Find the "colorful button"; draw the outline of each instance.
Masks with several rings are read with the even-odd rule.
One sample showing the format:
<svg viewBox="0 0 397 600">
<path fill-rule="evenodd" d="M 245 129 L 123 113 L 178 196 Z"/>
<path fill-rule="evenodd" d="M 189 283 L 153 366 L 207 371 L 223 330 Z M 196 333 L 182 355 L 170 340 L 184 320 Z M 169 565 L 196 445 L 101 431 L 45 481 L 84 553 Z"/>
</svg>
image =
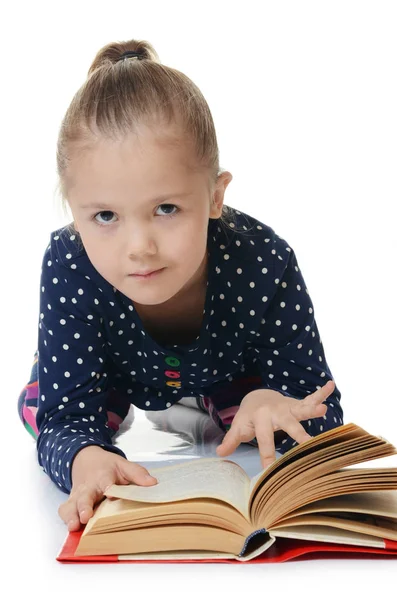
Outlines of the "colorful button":
<svg viewBox="0 0 397 600">
<path fill-rule="evenodd" d="M 177 389 L 181 387 L 181 381 L 175 381 L 175 379 L 180 378 L 181 374 L 179 371 L 167 370 L 164 372 L 167 377 L 174 379 L 174 381 L 165 381 L 166 385 L 170 387 L 177 388 Z M 180 365 L 180 360 L 175 357 L 170 356 L 165 358 L 165 362 L 172 367 L 176 367 Z"/>
<path fill-rule="evenodd" d="M 178 389 L 181 387 L 181 382 L 179 381 L 166 381 L 166 385 L 170 387 L 172 387 Z"/>
<path fill-rule="evenodd" d="M 165 361 L 169 366 L 176 367 L 180 365 L 180 360 L 174 357 L 167 357 L 166 356 Z"/>
<path fill-rule="evenodd" d="M 169 370 L 165 371 L 165 373 L 166 376 L 171 378 L 176 379 L 180 378 L 180 372 L 176 371 L 170 371 Z"/>
</svg>

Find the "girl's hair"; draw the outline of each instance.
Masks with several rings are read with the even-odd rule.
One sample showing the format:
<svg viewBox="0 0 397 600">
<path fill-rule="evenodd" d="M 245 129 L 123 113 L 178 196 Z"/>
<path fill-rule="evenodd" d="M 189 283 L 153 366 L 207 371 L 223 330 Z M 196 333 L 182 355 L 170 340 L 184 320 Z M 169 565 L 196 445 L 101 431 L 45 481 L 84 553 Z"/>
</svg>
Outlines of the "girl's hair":
<svg viewBox="0 0 397 600">
<path fill-rule="evenodd" d="M 169 124 L 179 122 L 187 139 L 193 143 L 197 158 L 197 165 L 191 168 L 207 169 L 211 180 L 215 183 L 218 176 L 222 171 L 219 166 L 219 154 L 215 127 L 209 107 L 199 88 L 182 72 L 162 64 L 156 51 L 147 40 L 131 40 L 126 42 L 110 43 L 98 51 L 89 69 L 87 79 L 74 96 L 61 124 L 57 145 L 57 165 L 58 181 L 57 188 L 60 192 L 62 209 L 67 215 L 68 163 L 71 157 L 90 150 L 99 139 L 121 139 L 136 131 L 141 123 L 154 126 L 156 122 Z M 224 204 L 221 217 L 217 219 L 218 223 L 236 230 L 235 209 Z M 125 51 L 139 52 L 139 58 L 118 60 Z M 67 226 L 68 232 L 77 233 L 72 223 Z"/>
</svg>

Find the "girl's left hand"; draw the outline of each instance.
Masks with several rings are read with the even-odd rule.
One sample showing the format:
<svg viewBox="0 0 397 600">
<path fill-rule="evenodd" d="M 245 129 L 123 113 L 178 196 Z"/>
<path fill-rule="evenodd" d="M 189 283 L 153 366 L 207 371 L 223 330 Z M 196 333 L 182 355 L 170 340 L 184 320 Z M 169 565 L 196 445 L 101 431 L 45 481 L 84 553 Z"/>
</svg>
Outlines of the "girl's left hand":
<svg viewBox="0 0 397 600">
<path fill-rule="evenodd" d="M 282 429 L 300 444 L 312 438 L 305 430 L 299 421 L 324 416 L 327 410 L 327 406 L 321 403 L 334 391 L 335 385 L 334 381 L 330 380 L 322 387 L 302 400 L 298 400 L 285 396 L 279 392 L 272 390 L 254 390 L 244 397 L 228 431 L 223 440 L 216 450 L 219 456 L 226 456 L 232 453 L 241 443 L 250 441 L 256 437 L 258 444 L 262 465 L 265 469 L 276 459 L 275 452 L 274 431 Z"/>
</svg>

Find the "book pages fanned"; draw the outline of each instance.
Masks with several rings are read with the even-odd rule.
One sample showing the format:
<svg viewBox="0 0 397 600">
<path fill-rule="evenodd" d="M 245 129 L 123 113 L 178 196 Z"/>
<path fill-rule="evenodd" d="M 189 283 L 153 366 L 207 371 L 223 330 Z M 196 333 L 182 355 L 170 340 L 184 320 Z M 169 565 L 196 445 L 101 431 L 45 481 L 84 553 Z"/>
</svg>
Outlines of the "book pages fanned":
<svg viewBox="0 0 397 600">
<path fill-rule="evenodd" d="M 244 470 L 234 462 L 216 458 L 210 458 L 191 461 L 184 464 L 173 465 L 165 468 L 151 469 L 150 474 L 157 479 L 158 483 L 152 486 L 145 487 L 133 484 L 127 485 L 112 485 L 106 490 L 105 495 L 110 497 L 143 502 L 161 503 L 172 502 L 186 499 L 207 497 L 222 500 L 232 505 L 249 520 L 248 502 L 250 479 Z"/>
</svg>

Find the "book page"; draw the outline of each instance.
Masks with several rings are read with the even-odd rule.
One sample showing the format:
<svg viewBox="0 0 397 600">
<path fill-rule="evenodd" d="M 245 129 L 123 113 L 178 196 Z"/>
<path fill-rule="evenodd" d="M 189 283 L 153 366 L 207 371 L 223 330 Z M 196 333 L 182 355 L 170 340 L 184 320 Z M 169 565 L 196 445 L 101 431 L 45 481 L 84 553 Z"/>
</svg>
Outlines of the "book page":
<svg viewBox="0 0 397 600">
<path fill-rule="evenodd" d="M 322 433 L 292 448 L 268 466 L 266 470 L 258 474 L 251 480 L 249 501 L 251 518 L 252 523 L 256 524 L 260 515 L 264 515 L 269 519 L 268 526 L 272 519 L 278 520 L 280 510 L 280 501 L 283 505 L 283 512 L 289 509 L 286 498 L 290 499 L 291 504 L 295 504 L 295 499 L 301 492 L 301 488 L 308 482 L 314 489 L 322 487 L 327 474 L 338 471 L 343 472 L 342 477 L 347 480 L 349 472 L 344 473 L 343 468 L 359 463 L 372 461 L 397 454 L 397 449 L 383 438 L 372 435 L 352 422 Z M 394 482 L 394 469 L 388 469 L 388 476 Z M 374 475 L 374 468 L 366 469 L 369 478 Z"/>
<path fill-rule="evenodd" d="M 312 514 L 318 512 L 349 512 L 364 513 L 393 519 L 397 521 L 397 489 L 390 489 L 388 490 L 381 490 L 365 492 L 360 492 L 352 494 L 344 494 L 315 501 L 291 512 L 286 518 L 291 518 L 306 514 Z"/>
<path fill-rule="evenodd" d="M 355 531 L 348 531 L 332 527 L 322 526 L 292 526 L 269 531 L 274 537 L 279 538 L 298 539 L 310 541 L 324 542 L 328 543 L 356 545 L 363 546 L 384 548 L 384 543 L 383 539 L 375 536 L 365 534 Z"/>
<path fill-rule="evenodd" d="M 199 459 L 180 464 L 164 467 L 149 469 L 150 474 L 157 479 L 158 484 L 146 487 L 134 484 L 124 485 L 112 485 L 106 490 L 105 496 L 142 502 L 163 503 L 195 498 L 215 498 L 226 502 L 234 507 L 249 520 L 248 502 L 250 479 L 245 471 L 237 464 L 232 461 L 215 458 Z"/>
<path fill-rule="evenodd" d="M 265 473 L 267 469 L 263 469 L 265 470 L 262 470 L 255 475 L 251 477 L 250 481 L 249 494 L 251 496 L 252 491 L 254 488 L 257 482 L 261 479 L 263 474 Z M 273 465 L 270 465 L 266 468 L 268 468 Z"/>
</svg>

